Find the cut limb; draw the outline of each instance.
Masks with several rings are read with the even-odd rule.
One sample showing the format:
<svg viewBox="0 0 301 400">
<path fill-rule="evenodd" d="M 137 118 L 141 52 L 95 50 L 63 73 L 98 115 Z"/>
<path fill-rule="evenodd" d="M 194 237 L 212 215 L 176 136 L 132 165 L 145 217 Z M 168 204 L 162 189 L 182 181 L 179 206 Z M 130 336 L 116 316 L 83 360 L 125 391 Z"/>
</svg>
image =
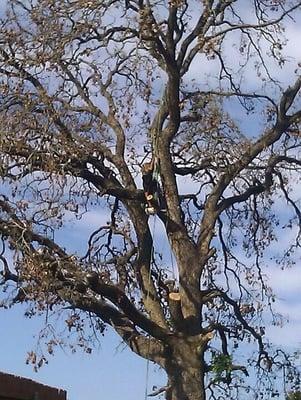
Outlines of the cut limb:
<svg viewBox="0 0 301 400">
<path fill-rule="evenodd" d="M 179 301 L 181 300 L 180 293 L 176 292 L 173 292 L 169 293 L 169 299 L 173 301 Z"/>
<path fill-rule="evenodd" d="M 170 313 L 172 321 L 173 327 L 174 327 L 176 331 L 181 331 L 185 330 L 185 324 L 184 317 L 182 312 L 181 303 L 181 296 L 179 292 L 170 292 L 168 296 Z"/>
</svg>

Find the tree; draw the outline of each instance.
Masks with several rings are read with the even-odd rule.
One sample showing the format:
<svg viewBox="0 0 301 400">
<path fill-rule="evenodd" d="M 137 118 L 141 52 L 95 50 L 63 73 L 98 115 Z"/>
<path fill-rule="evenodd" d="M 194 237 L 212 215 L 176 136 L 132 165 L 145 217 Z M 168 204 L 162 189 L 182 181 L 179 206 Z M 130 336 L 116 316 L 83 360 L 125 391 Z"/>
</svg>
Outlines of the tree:
<svg viewBox="0 0 301 400">
<path fill-rule="evenodd" d="M 229 0 L 111 1 L 53 0 L 9 0 L 7 14 L 1 18 L 0 42 L 1 108 L 0 170 L 3 184 L 0 202 L 0 230 L 3 246 L 0 258 L 2 262 L 3 307 L 21 302 L 27 305 L 27 315 L 44 312 L 50 314 L 68 313 L 66 320 L 69 331 L 78 331 L 79 345 L 90 351 L 87 331 L 91 328 L 97 336 L 110 325 L 134 352 L 165 369 L 168 379 L 165 394 L 168 400 L 202 400 L 226 395 L 235 398 L 242 391 L 250 392 L 249 374 L 257 374 L 258 384 L 251 398 L 264 397 L 264 389 L 271 390 L 271 375 L 284 368 L 292 383 L 298 384 L 298 372 L 283 350 L 273 348 L 265 337 L 265 325 L 281 323 L 273 308 L 274 296 L 265 276 L 267 268 L 284 267 L 294 262 L 294 254 L 299 247 L 301 214 L 293 187 L 300 180 L 300 71 L 296 61 L 290 61 L 296 71 L 289 74 L 289 82 L 280 82 L 279 71 L 287 66 L 289 58 L 285 54 L 285 26 L 299 16 L 300 1 Z M 155 218 L 146 214 L 139 176 L 141 164 L 154 156 L 157 163 L 167 210 L 160 210 Z M 73 219 L 95 210 L 109 220 L 80 243 L 87 251 L 70 252 L 57 233 Z M 174 259 L 173 267 L 159 253 L 149 218 L 157 220 L 167 236 Z M 281 255 L 269 250 L 279 237 L 280 223 L 283 230 L 295 235 Z M 247 347 L 257 344 L 257 355 L 244 358 Z M 42 365 L 44 358 L 32 353 L 29 361 Z M 246 122 L 255 116 L 261 116 L 256 129 Z M 52 337 L 46 345 L 50 354 L 58 341 Z M 290 209 L 283 215 L 279 211 L 284 204 Z"/>
</svg>

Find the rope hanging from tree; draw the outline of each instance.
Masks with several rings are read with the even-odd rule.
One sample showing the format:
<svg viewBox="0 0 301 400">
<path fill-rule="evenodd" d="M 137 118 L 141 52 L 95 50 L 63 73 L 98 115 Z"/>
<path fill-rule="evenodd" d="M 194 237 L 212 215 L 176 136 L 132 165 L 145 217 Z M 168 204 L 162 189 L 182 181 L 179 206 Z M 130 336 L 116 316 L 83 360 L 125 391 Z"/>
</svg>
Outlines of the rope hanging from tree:
<svg viewBox="0 0 301 400">
<path fill-rule="evenodd" d="M 145 300 L 147 304 L 150 294 L 150 288 L 151 278 L 152 266 L 154 255 L 154 242 L 156 223 L 156 215 L 153 222 L 152 235 L 152 240 L 151 259 L 148 277 L 148 287 Z M 148 394 L 149 371 L 149 367 L 150 363 L 149 357 L 150 351 L 151 338 L 149 335 L 148 340 L 148 344 L 147 357 L 146 368 L 145 389 L 144 400 L 147 400 Z"/>
<path fill-rule="evenodd" d="M 157 215 L 154 215 L 153 225 L 151 231 L 152 240 L 151 259 L 148 277 L 148 287 L 146 295 L 145 301 L 147 304 L 150 294 L 150 287 L 152 276 L 152 267 L 154 260 L 155 248 L 154 248 L 156 228 Z M 166 388 L 159 389 L 159 391 L 154 393 L 150 395 L 148 393 L 148 389 L 150 370 L 150 362 L 149 358 L 151 342 L 151 337 L 149 334 L 148 339 L 148 344 L 146 366 L 145 385 L 144 400 L 147 400 L 149 396 L 155 396 L 166 390 Z M 170 299 L 174 301 L 179 302 L 179 294 L 176 287 L 177 285 L 176 283 L 177 281 L 171 246 L 169 246 L 170 255 L 170 259 L 172 270 L 172 274 L 173 290 L 169 294 Z M 165 227 L 166 229 L 166 224 Z"/>
</svg>

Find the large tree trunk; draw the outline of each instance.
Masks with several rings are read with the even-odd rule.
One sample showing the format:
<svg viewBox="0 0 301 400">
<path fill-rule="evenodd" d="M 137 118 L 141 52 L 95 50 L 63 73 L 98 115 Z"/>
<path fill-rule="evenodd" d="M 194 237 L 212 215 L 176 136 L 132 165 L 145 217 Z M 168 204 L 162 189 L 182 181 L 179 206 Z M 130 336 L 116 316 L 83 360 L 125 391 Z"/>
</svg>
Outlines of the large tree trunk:
<svg viewBox="0 0 301 400">
<path fill-rule="evenodd" d="M 188 365 L 179 365 L 173 362 L 170 369 L 168 369 L 168 385 L 169 387 L 166 393 L 166 400 L 205 400 L 204 378 L 204 374 L 201 368 L 194 368 Z"/>
<path fill-rule="evenodd" d="M 188 345 L 183 345 L 182 341 L 179 340 L 177 347 L 173 349 L 171 356 L 167 361 L 165 367 L 168 377 L 168 389 L 166 393 L 166 400 L 205 400 L 204 367 L 203 356 L 199 354 L 195 346 Z"/>
</svg>

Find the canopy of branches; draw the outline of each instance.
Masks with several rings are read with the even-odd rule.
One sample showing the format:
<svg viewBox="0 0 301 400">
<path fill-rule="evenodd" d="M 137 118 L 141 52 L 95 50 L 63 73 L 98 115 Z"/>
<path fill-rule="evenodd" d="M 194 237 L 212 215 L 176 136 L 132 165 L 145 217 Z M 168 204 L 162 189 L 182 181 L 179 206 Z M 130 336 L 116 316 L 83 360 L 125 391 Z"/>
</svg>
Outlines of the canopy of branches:
<svg viewBox="0 0 301 400">
<path fill-rule="evenodd" d="M 216 399 L 222 391 L 237 397 L 240 389 L 250 392 L 252 383 L 247 376 L 255 369 L 264 385 L 258 384 L 252 398 L 271 388 L 270 372 L 278 373 L 283 365 L 292 385 L 298 382 L 298 374 L 287 355 L 281 349 L 273 349 L 265 338 L 265 324 L 281 325 L 281 319 L 273 309 L 275 297 L 265 275 L 277 267 L 285 268 L 295 263 L 299 248 L 301 215 L 296 189 L 300 179 L 300 89 L 301 85 L 300 64 L 286 51 L 287 27 L 298 21 L 301 2 L 294 0 L 214 0 L 94 1 L 72 0 L 10 0 L 0 22 L 0 171 L 2 185 L 0 196 L 0 221 L 3 307 L 19 302 L 26 304 L 26 315 L 41 313 L 64 315 L 69 332 L 77 331 L 79 344 L 90 352 L 92 337 L 103 333 L 106 326 L 111 326 L 135 353 L 160 365 L 168 374 L 166 398 L 174 400 L 203 400 L 206 393 Z M 160 183 L 167 207 L 155 217 L 157 239 L 146 212 L 140 170 L 143 163 L 155 155 L 160 165 Z M 61 340 L 59 334 L 45 338 L 49 354 Z M 38 367 L 43 364 L 45 356 L 32 353 L 29 360 Z M 247 343 L 258 346 L 256 355 L 243 357 Z M 77 229 L 75 243 L 63 236 Z M 77 220 L 88 221 L 85 229 L 79 230 Z M 275 246 L 280 235 L 289 239 Z M 161 242 L 166 236 L 168 245 L 162 250 Z"/>
</svg>

